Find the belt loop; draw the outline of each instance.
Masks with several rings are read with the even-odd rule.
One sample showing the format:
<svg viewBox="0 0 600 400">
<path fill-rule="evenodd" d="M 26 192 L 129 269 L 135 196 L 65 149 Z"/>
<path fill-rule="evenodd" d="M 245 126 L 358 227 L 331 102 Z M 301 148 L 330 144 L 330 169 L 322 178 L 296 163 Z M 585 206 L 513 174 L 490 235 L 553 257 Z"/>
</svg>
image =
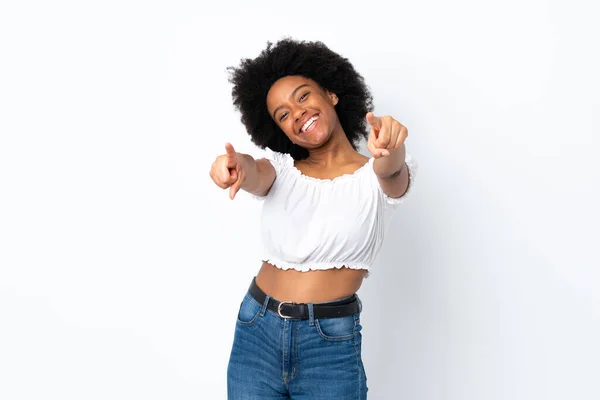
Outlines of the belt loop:
<svg viewBox="0 0 600 400">
<path fill-rule="evenodd" d="M 307 303 L 308 310 L 309 316 L 309 326 L 314 326 L 314 316 L 313 303 Z"/>
<path fill-rule="evenodd" d="M 272 298 L 268 295 L 267 294 L 263 303 L 262 308 L 260 312 L 260 316 L 263 317 L 266 311 L 269 301 Z"/>
</svg>

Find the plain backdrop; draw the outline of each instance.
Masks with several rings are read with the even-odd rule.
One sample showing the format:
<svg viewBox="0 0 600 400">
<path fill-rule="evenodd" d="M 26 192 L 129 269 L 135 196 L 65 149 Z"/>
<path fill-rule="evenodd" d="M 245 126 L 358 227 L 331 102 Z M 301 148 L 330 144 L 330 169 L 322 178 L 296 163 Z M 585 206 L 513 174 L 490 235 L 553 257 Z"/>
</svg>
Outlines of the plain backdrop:
<svg viewBox="0 0 600 400">
<path fill-rule="evenodd" d="M 599 160 L 600 64 L 597 39 L 600 33 L 590 2 L 516 0 L 489 2 L 475 1 L 261 2 L 127 1 L 2 2 L 0 10 L 0 399 L 226 399 L 226 370 L 238 306 L 260 263 L 258 235 L 260 204 L 243 192 L 233 201 L 209 179 L 209 168 L 228 140 L 240 151 L 259 156 L 263 153 L 252 144 L 233 107 L 226 68 L 259 53 L 267 43 L 285 37 L 321 41 L 352 61 L 374 93 L 376 115 L 391 115 L 409 128 L 407 148 L 421 165 L 411 198 L 397 212 L 378 260 L 359 293 L 363 300 L 363 356 L 368 376 L 369 398 L 429 400 L 583 400 L 600 398 Z"/>
</svg>

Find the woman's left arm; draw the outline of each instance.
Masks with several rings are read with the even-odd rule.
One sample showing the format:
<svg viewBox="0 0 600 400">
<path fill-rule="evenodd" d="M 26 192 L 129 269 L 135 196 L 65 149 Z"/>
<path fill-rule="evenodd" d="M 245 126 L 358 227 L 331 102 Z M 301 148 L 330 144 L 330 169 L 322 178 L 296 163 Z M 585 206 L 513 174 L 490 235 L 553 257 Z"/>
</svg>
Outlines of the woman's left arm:
<svg viewBox="0 0 600 400">
<path fill-rule="evenodd" d="M 373 116 L 373 113 L 367 113 L 367 121 L 371 126 L 371 130 L 368 141 L 368 148 L 375 159 L 373 167 L 383 191 L 388 196 L 394 198 L 402 197 L 406 192 L 409 186 L 410 176 L 407 166 L 405 162 L 406 156 L 405 141 L 408 135 L 408 129 L 390 116 L 380 117 Z"/>
</svg>

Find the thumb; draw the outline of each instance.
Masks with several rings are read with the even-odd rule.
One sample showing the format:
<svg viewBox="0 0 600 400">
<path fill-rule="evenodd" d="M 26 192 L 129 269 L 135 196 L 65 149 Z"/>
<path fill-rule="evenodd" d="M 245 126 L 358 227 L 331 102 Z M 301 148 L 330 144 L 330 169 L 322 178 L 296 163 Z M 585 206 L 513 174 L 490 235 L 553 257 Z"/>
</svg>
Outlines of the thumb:
<svg viewBox="0 0 600 400">
<path fill-rule="evenodd" d="M 245 172 L 242 170 L 238 171 L 234 170 L 235 174 L 235 178 L 236 180 L 230 188 L 230 192 L 229 195 L 231 200 L 233 200 L 240 189 L 242 185 L 245 180 Z"/>
<path fill-rule="evenodd" d="M 368 112 L 366 116 L 367 121 L 370 126 L 375 129 L 380 129 L 380 118 L 376 117 L 372 112 Z"/>
</svg>

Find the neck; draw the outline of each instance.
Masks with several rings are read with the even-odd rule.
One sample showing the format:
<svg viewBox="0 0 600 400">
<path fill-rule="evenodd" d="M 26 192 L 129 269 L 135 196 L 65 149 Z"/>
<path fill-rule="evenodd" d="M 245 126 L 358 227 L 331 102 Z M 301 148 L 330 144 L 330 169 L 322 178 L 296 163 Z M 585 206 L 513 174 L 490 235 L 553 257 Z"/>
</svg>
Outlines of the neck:
<svg viewBox="0 0 600 400">
<path fill-rule="evenodd" d="M 322 146 L 318 148 L 309 150 L 309 157 L 303 161 L 312 164 L 326 166 L 332 164 L 341 159 L 345 159 L 349 156 L 355 155 L 356 151 L 355 151 L 343 130 L 340 128 L 334 132 L 329 140 Z"/>
</svg>

